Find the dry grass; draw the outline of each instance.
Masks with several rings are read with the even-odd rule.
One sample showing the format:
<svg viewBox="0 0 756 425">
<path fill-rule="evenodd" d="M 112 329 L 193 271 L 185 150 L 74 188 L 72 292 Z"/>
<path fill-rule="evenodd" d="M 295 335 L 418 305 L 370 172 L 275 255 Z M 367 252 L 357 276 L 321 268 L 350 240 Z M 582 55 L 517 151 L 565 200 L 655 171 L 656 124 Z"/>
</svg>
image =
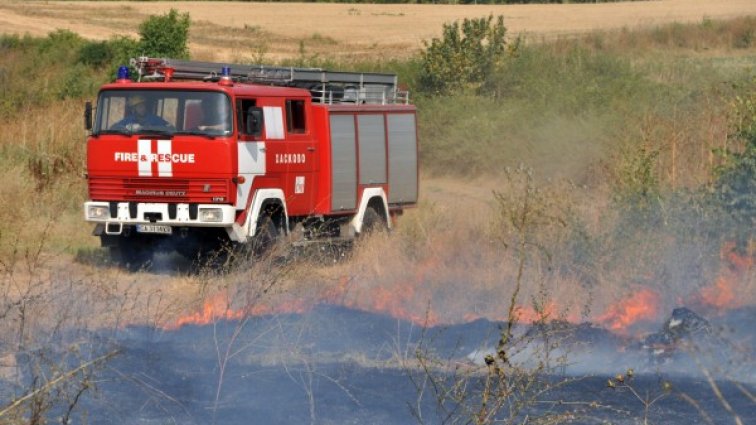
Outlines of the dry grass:
<svg viewBox="0 0 756 425">
<path fill-rule="evenodd" d="M 2 170 L 3 183 L 1 198 L 12 203 L 0 212 L 0 234 L 4 240 L 0 252 L 8 253 L 7 239 L 18 233 L 20 241 L 20 248 L 25 249 L 41 240 L 42 233 L 50 227 L 45 242 L 59 249 L 66 249 L 70 252 L 81 246 L 91 245 L 91 238 L 86 235 L 72 233 L 66 229 L 79 228 L 80 217 L 71 213 L 78 209 L 86 196 L 86 189 L 84 184 L 85 158 L 84 132 L 80 101 L 59 101 L 44 107 L 32 108 L 19 115 L 17 119 L 5 121 L 0 139 L 0 147 L 5 163 L 11 167 Z"/>
<path fill-rule="evenodd" d="M 404 214 L 391 238 L 378 236 L 358 247 L 349 260 L 329 266 L 311 262 L 294 263 L 262 312 L 301 307 L 321 300 L 392 314 L 419 322 L 457 322 L 478 317 L 506 318 L 505 305 L 517 271 L 516 255 L 502 243 L 497 217 L 500 211 L 493 193 L 516 195 L 516 187 L 500 175 L 472 180 L 424 175 L 421 181 L 422 204 Z M 208 280 L 203 277 L 141 273 L 131 274 L 98 266 L 102 254 L 95 247 L 99 244 L 81 220 L 81 205 L 86 196 L 83 178 L 85 145 L 80 101 L 55 101 L 43 107 L 33 107 L 3 121 L 0 145 L 6 166 L 0 174 L 4 184 L 0 189 L 0 197 L 14 207 L 0 210 L 0 259 L 10 258 L 14 249 L 23 257 L 43 239 L 47 247 L 44 273 L 50 276 L 66 268 L 83 289 L 89 281 L 103 300 L 92 303 L 124 303 L 115 316 L 122 323 L 167 323 L 203 307 L 204 300 L 219 291 L 242 287 L 252 281 L 245 272 Z M 550 252 L 551 260 L 528 263 L 526 283 L 518 301 L 525 315 L 533 315 L 533 301 L 554 316 L 566 316 L 576 320 L 599 315 L 643 284 L 664 293 L 665 302 L 673 304 L 717 279 L 718 269 L 699 262 L 698 276 L 691 280 L 682 269 L 698 259 L 678 258 L 676 241 L 668 234 L 638 233 L 633 240 L 608 232 L 621 224 L 621 211 L 608 209 L 613 205 L 607 170 L 590 165 L 590 189 L 543 180 L 542 190 L 552 194 L 550 218 L 570 221 L 569 228 L 584 235 L 563 233 L 557 226 L 542 234 L 541 244 Z M 713 95 L 702 98 L 711 104 L 698 110 L 674 109 L 661 114 L 650 114 L 638 132 L 611 139 L 634 146 L 638 136 L 659 154 L 659 162 L 654 171 L 664 187 L 696 187 L 705 182 L 716 162 L 710 151 L 725 144 L 728 130 L 726 103 Z M 195 25 L 208 46 L 220 43 L 234 30 L 235 55 L 267 54 L 244 39 L 258 37 L 265 43 L 275 43 L 276 36 L 260 23 L 236 30 L 212 24 L 209 19 Z M 593 36 L 584 43 L 596 49 L 636 48 L 641 50 L 650 45 L 676 51 L 674 29 L 656 35 L 640 32 L 630 37 L 623 31 Z M 310 30 L 301 37 L 321 45 L 340 46 L 343 41 L 330 32 Z M 653 78 L 672 85 L 690 75 L 666 65 Z M 57 2 L 25 6 L 16 3 L 0 4 L 0 12 L 66 6 Z M 734 29 L 713 42 L 700 40 L 686 50 L 704 45 L 729 46 L 740 25 L 731 25 Z M 711 249 L 694 249 L 695 240 L 688 246 L 691 257 L 711 258 Z M 753 294 L 752 267 L 744 280 L 746 293 Z M 560 121 L 552 123 L 554 135 L 564 138 L 565 130 Z M 136 9 L 157 3 L 132 3 L 124 13 L 138 13 Z M 104 308 L 91 317 L 96 321 L 109 312 Z M 63 18 L 76 10 L 54 10 Z M 86 7 L 118 7 L 113 4 L 92 4 Z M 52 12 L 39 12 L 44 19 L 53 19 Z M 45 281 L 48 289 L 58 283 L 51 278 Z M 742 27 L 753 28 L 753 22 L 745 19 Z M 85 265 L 71 260 L 76 252 Z M 556 52 L 568 44 L 554 43 Z M 553 162 L 569 160 L 563 155 Z M 544 167 L 555 165 L 544 159 Z M 406 16 L 377 16 L 400 19 Z M 297 43 L 296 36 L 285 42 Z M 523 156 L 511 155 L 513 162 Z"/>
<path fill-rule="evenodd" d="M 618 181 L 623 181 L 623 176 L 617 174 L 628 171 L 628 161 L 637 162 L 642 148 L 646 155 L 655 155 L 656 159 L 653 171 L 653 177 L 661 186 L 674 189 L 689 188 L 694 189 L 710 183 L 717 167 L 721 166 L 721 158 L 716 155 L 717 150 L 726 148 L 728 141 L 729 124 L 727 120 L 727 106 L 719 95 L 713 94 L 702 100 L 707 103 L 707 107 L 691 110 L 686 107 L 658 113 L 649 113 L 641 119 L 637 133 L 617 135 L 618 146 L 623 146 L 609 163 L 614 169 L 614 178 Z"/>
<path fill-rule="evenodd" d="M 390 237 L 378 235 L 357 247 L 350 260 L 327 271 L 330 281 L 342 282 L 342 303 L 353 307 L 386 313 L 422 324 L 456 323 L 482 318 L 506 320 L 508 302 L 516 283 L 519 254 L 501 220 L 506 219 L 493 193 L 517 197 L 523 188 L 511 180 L 502 177 L 465 183 L 425 179 L 425 201 L 405 214 Z M 529 245 L 522 290 L 517 301 L 523 321 L 536 319 L 535 302 L 548 310 L 551 317 L 568 317 L 572 320 L 580 320 L 590 289 L 581 283 L 578 271 L 570 269 L 572 259 L 566 249 L 556 252 L 566 230 L 558 223 L 557 215 L 567 215 L 571 202 L 582 195 L 574 192 L 575 198 L 561 195 L 554 197 L 559 203 L 547 206 L 555 221 L 534 224 L 543 243 L 551 243 L 551 258 L 547 259 Z M 552 187 L 548 193 L 563 192 L 567 187 Z M 552 273 L 555 268 L 563 269 L 564 273 Z"/>
<path fill-rule="evenodd" d="M 620 209 L 607 187 L 579 187 L 562 182 L 533 182 L 528 190 L 519 174 L 466 181 L 424 178 L 422 204 L 406 213 L 390 237 L 378 235 L 356 248 L 350 261 L 315 270 L 303 283 L 338 295 L 335 300 L 346 306 L 386 313 L 422 324 L 457 323 L 482 317 L 494 320 L 507 320 L 507 306 L 517 284 L 519 260 L 525 255 L 522 286 L 516 300 L 521 320 L 529 322 L 546 315 L 549 319 L 586 320 L 617 327 L 622 318 L 643 303 L 643 293 L 649 294 L 650 309 L 644 320 L 659 320 L 680 303 L 705 310 L 713 305 L 702 301 L 702 296 L 738 294 L 738 299 L 727 299 L 730 307 L 756 303 L 752 245 L 733 252 L 731 244 L 725 242 L 720 250 L 718 236 L 708 234 L 711 225 L 685 202 L 668 201 L 662 208 L 664 224 L 655 221 L 659 219 Z M 524 230 L 513 227 L 512 217 L 525 209 L 532 215 Z M 528 242 L 521 248 L 518 244 L 523 236 Z"/>
<path fill-rule="evenodd" d="M 528 37 L 553 39 L 558 36 L 583 34 L 596 30 L 649 27 L 672 22 L 700 22 L 705 19 L 727 19 L 756 14 L 756 3 L 749 0 L 673 0 L 593 4 L 539 5 L 410 5 L 213 2 L 27 2 L 11 0 L 0 4 L 0 28 L 3 33 L 27 33 L 40 36 L 59 28 L 69 29 L 87 38 L 102 39 L 117 35 L 135 35 L 139 23 L 149 15 L 164 13 L 173 8 L 189 13 L 196 23 L 191 33 L 191 49 L 194 56 L 203 59 L 225 60 L 258 57 L 262 50 L 269 59 L 277 60 L 299 56 L 302 42 L 308 53 L 330 58 L 351 58 L 374 59 L 404 57 L 416 53 L 424 41 L 440 35 L 442 24 L 464 18 L 475 18 L 490 14 L 505 16 L 505 23 L 511 34 L 523 34 Z"/>
<path fill-rule="evenodd" d="M 422 204 L 404 214 L 390 238 L 380 234 L 359 245 L 348 260 L 325 266 L 321 261 L 299 261 L 287 266 L 288 271 L 256 309 L 257 313 L 295 312 L 319 302 L 331 302 L 366 310 L 390 314 L 419 323 L 456 323 L 482 317 L 501 320 L 507 317 L 506 305 L 517 275 L 517 255 L 511 243 L 502 238 L 501 211 L 493 194 L 498 192 L 515 200 L 521 188 L 501 176 L 470 180 L 424 176 L 421 180 Z M 703 286 L 712 286 L 720 271 L 695 260 L 709 256 L 706 246 L 681 248 L 669 234 L 640 233 L 633 235 L 610 233 L 621 226 L 621 211 L 606 208 L 612 205 L 612 193 L 605 184 L 587 188 L 551 182 L 540 187 L 549 194 L 548 218 L 552 224 L 564 219 L 568 227 L 556 226 L 538 232 L 538 241 L 552 258 L 529 262 L 518 303 L 524 321 L 538 316 L 534 304 L 548 310 L 549 317 L 564 317 L 574 321 L 597 317 L 644 286 L 664 294 L 663 304 L 674 305 L 679 299 L 689 299 Z M 81 225 L 80 206 L 85 196 L 83 182 L 68 174 L 52 184 L 59 189 L 37 192 L 27 164 L 22 163 L 3 172 L 2 199 L 13 199 L 15 208 L 3 208 L 1 245 L 4 259 L 15 249 L 23 260 L 41 240 L 46 243 L 43 265 L 19 281 L 47 294 L 60 285 L 59 270 L 66 270 L 72 282 L 69 289 L 77 293 L 93 292 L 82 296 L 95 311 L 80 320 L 106 327 L 127 323 L 172 324 L 180 317 L 202 311 L 204 302 L 233 287 L 234 293 L 248 291 L 254 283 L 255 267 L 225 276 L 186 276 L 179 272 L 142 273 L 133 274 L 102 266 L 104 255 L 97 250 L 98 240 L 89 235 L 90 227 Z M 696 263 L 703 273 L 690 281 L 685 268 Z M 56 146 L 46 147 L 44 140 L 27 140 L 28 144 L 55 152 Z M 754 284 L 752 276 L 739 277 L 745 290 Z M 20 135 L 27 124 L 18 122 L 9 134 Z M 79 264 L 60 251 L 79 252 Z M 31 217 L 25 212 L 37 208 L 43 214 Z M 238 300 L 232 309 L 244 308 L 246 302 Z M 20 271 L 29 269 L 23 261 L 16 263 Z"/>
</svg>

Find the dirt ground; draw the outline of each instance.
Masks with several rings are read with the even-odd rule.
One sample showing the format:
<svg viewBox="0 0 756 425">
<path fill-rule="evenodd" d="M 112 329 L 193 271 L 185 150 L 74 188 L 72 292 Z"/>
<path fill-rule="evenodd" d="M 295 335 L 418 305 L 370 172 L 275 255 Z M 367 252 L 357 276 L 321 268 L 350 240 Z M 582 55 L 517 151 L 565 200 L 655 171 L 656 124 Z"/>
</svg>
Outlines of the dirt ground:
<svg viewBox="0 0 756 425">
<path fill-rule="evenodd" d="M 191 48 L 194 57 L 209 60 L 254 59 L 261 56 L 277 59 L 305 54 L 333 57 L 394 57 L 410 54 L 422 47 L 422 42 L 440 34 L 443 23 L 460 19 L 503 14 L 510 34 L 520 34 L 537 39 L 584 33 L 598 29 L 633 28 L 673 22 L 695 22 L 704 19 L 723 19 L 756 14 L 756 0 L 669 0 L 591 4 L 538 5 L 412 5 L 215 2 L 140 2 L 88 1 L 32 2 L 17 0 L 5 0 L 0 3 L 0 33 L 43 35 L 56 29 L 68 29 L 91 39 L 106 39 L 114 35 L 135 35 L 140 22 L 150 15 L 164 13 L 172 8 L 189 13 L 192 19 Z"/>
</svg>

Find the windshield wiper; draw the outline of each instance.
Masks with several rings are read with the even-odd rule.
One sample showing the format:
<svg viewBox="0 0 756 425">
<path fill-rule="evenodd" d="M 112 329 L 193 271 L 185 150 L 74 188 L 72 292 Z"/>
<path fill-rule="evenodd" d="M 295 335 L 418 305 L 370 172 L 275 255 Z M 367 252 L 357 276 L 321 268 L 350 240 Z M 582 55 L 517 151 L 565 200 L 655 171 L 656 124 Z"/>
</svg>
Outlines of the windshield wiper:
<svg viewBox="0 0 756 425">
<path fill-rule="evenodd" d="M 139 134 L 140 136 L 155 135 L 164 136 L 168 136 L 172 137 L 175 133 L 174 131 L 157 129 L 143 128 L 134 132 L 133 134 Z"/>
<path fill-rule="evenodd" d="M 113 134 L 129 136 L 133 134 L 127 130 L 115 129 L 105 129 L 92 134 L 93 136 L 106 135 Z"/>
<path fill-rule="evenodd" d="M 130 131 L 127 129 L 110 129 L 102 130 L 96 133 L 93 133 L 93 136 L 96 136 L 110 134 L 114 134 L 128 136 L 136 135 L 143 136 L 149 136 L 153 135 L 163 137 L 168 136 L 173 138 L 174 132 L 169 130 L 153 129 L 146 129 L 142 128 L 135 131 Z"/>
<path fill-rule="evenodd" d="M 208 132 L 200 131 L 196 131 L 189 130 L 185 131 L 177 131 L 172 134 L 177 135 L 186 135 L 201 136 L 210 139 L 214 139 L 218 136 L 217 135 L 206 133 Z"/>
</svg>

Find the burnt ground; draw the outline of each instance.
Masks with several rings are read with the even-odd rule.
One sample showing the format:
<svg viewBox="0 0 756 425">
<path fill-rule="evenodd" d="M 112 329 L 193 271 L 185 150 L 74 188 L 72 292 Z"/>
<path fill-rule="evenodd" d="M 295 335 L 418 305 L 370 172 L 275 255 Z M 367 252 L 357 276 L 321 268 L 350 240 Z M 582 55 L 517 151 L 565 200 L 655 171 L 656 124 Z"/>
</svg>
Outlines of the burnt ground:
<svg viewBox="0 0 756 425">
<path fill-rule="evenodd" d="M 427 386 L 421 395 L 410 377 L 419 383 L 423 375 L 413 362 L 418 347 L 431 358 L 471 368 L 496 343 L 501 324 L 480 320 L 466 324 L 426 329 L 386 316 L 333 306 L 320 306 L 307 313 L 256 317 L 243 321 L 224 321 L 202 326 L 192 325 L 169 331 L 147 327 L 135 327 L 91 333 L 68 332 L 59 342 L 78 341 L 77 355 L 46 352 L 44 357 L 72 367 L 86 359 L 117 349 L 117 355 L 92 371 L 91 384 L 74 409 L 74 423 L 109 424 L 247 424 L 251 423 L 388 424 L 419 423 L 413 414 L 419 410 L 425 423 L 442 423 L 434 394 Z M 550 369 L 543 382 L 557 383 L 568 377 L 572 382 L 539 396 L 523 415 L 535 417 L 546 412 L 571 412 L 569 423 L 642 424 L 644 405 L 628 388 L 607 389 L 607 379 L 632 367 L 636 374 L 629 383 L 640 397 L 661 398 L 647 411 L 651 424 L 734 423 L 733 414 L 727 411 L 705 377 L 708 372 L 742 423 L 756 423 L 756 383 L 752 358 L 756 337 L 753 327 L 756 310 L 751 307 L 706 321 L 707 332 L 692 328 L 690 338 L 680 334 L 681 319 L 671 317 L 657 332 L 641 337 L 618 337 L 605 330 L 588 325 L 559 324 L 548 328 L 550 341 L 560 341 L 555 351 L 567 356 L 569 365 Z M 519 350 L 512 349 L 513 363 L 533 366 L 537 346 L 543 345 L 542 328 L 521 329 L 518 335 L 524 340 Z M 31 383 L 30 359 L 40 359 L 39 351 L 17 355 L 21 385 Z M 646 341 L 665 340 L 663 355 Z M 469 378 L 469 388 L 480 388 L 480 375 Z M 1 387 L 7 396 L 15 386 L 6 380 Z M 59 408 L 49 414 L 52 420 L 65 412 Z M 664 381 L 672 384 L 666 393 L 662 388 Z M 439 368 L 435 373 L 440 376 L 450 369 Z M 674 328 L 674 335 L 660 335 Z M 726 333 L 728 344 L 719 336 Z"/>
</svg>

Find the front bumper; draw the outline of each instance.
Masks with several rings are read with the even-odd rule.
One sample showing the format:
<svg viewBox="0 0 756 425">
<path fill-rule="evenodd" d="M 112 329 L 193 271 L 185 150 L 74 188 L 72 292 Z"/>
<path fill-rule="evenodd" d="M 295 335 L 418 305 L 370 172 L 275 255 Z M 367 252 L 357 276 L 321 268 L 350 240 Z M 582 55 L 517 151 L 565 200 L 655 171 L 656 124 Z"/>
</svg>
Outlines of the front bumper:
<svg viewBox="0 0 756 425">
<path fill-rule="evenodd" d="M 119 234 L 123 226 L 142 224 L 154 224 L 185 227 L 221 227 L 228 228 L 233 226 L 236 216 L 235 207 L 230 205 L 181 203 L 177 204 L 159 203 L 109 202 L 88 201 L 84 205 L 84 212 L 85 220 L 92 223 L 104 224 L 107 234 Z"/>
</svg>

